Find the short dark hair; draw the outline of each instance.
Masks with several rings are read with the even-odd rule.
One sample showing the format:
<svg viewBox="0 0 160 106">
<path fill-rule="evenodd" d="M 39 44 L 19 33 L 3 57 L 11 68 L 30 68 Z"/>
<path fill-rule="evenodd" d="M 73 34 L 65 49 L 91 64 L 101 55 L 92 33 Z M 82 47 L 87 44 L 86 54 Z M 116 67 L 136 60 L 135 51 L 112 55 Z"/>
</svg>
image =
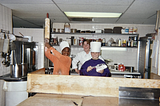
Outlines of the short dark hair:
<svg viewBox="0 0 160 106">
<path fill-rule="evenodd" d="M 83 43 L 84 45 L 84 42 L 88 42 L 86 43 L 90 45 L 90 40 L 88 39 L 83 39 Z"/>
</svg>

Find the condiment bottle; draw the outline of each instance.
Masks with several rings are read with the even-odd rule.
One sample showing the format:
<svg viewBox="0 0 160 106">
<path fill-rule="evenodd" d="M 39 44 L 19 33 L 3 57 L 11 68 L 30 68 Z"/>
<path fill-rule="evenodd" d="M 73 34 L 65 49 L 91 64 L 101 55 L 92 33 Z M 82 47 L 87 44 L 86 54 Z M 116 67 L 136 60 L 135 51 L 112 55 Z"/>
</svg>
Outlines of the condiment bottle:
<svg viewBox="0 0 160 106">
<path fill-rule="evenodd" d="M 121 46 L 121 39 L 119 39 L 118 44 L 118 46 Z"/>
<path fill-rule="evenodd" d="M 122 42 L 122 46 L 125 47 L 126 47 L 126 40 L 123 40 Z"/>
<path fill-rule="evenodd" d="M 77 37 L 75 37 L 74 40 L 74 45 L 77 45 Z"/>
<path fill-rule="evenodd" d="M 105 43 L 106 41 L 104 37 L 102 40 L 102 46 L 105 46 Z"/>
<path fill-rule="evenodd" d="M 129 30 L 129 34 L 133 34 L 133 27 L 130 27 Z"/>
</svg>

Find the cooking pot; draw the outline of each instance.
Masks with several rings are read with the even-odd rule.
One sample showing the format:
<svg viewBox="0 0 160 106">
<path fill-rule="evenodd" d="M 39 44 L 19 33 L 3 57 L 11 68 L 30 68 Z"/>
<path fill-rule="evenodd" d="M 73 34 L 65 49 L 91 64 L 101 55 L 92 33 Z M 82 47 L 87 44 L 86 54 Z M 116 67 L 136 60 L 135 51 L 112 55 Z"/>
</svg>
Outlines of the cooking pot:
<svg viewBox="0 0 160 106">
<path fill-rule="evenodd" d="M 10 65 L 11 75 L 12 78 L 18 78 L 22 77 L 22 65 L 20 64 L 16 64 L 14 65 Z"/>
</svg>

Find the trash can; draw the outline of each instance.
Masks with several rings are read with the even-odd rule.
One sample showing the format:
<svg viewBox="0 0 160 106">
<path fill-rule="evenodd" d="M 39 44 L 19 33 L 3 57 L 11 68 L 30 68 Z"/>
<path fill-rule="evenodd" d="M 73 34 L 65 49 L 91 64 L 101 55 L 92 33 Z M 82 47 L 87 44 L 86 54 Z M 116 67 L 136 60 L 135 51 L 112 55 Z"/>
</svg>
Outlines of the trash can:
<svg viewBox="0 0 160 106">
<path fill-rule="evenodd" d="M 5 92 L 5 106 L 15 106 L 22 102 L 23 101 L 28 98 L 27 85 L 27 81 L 19 81 L 15 82 L 9 81 L 4 81 L 3 89 Z"/>
</svg>

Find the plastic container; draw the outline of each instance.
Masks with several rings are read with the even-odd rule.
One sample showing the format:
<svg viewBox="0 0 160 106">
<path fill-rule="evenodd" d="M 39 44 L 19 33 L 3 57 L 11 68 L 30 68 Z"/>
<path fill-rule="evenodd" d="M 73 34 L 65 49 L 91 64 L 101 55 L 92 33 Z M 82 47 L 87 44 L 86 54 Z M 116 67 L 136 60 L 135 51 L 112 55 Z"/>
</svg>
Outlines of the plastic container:
<svg viewBox="0 0 160 106">
<path fill-rule="evenodd" d="M 133 27 L 130 27 L 129 30 L 129 34 L 133 34 Z"/>
<path fill-rule="evenodd" d="M 125 34 L 128 34 L 129 32 L 129 28 L 127 26 L 125 29 Z"/>
<path fill-rule="evenodd" d="M 118 70 L 123 72 L 124 70 L 125 72 L 125 68 L 124 64 L 120 63 L 118 66 Z"/>
<path fill-rule="evenodd" d="M 6 105 L 4 106 L 15 106 L 22 102 L 23 101 L 28 98 L 27 85 L 27 81 L 10 82 L 7 82 L 5 81 L 3 86 L 3 90 L 5 91 L 6 98 L 5 96 L 5 103 Z"/>
</svg>

